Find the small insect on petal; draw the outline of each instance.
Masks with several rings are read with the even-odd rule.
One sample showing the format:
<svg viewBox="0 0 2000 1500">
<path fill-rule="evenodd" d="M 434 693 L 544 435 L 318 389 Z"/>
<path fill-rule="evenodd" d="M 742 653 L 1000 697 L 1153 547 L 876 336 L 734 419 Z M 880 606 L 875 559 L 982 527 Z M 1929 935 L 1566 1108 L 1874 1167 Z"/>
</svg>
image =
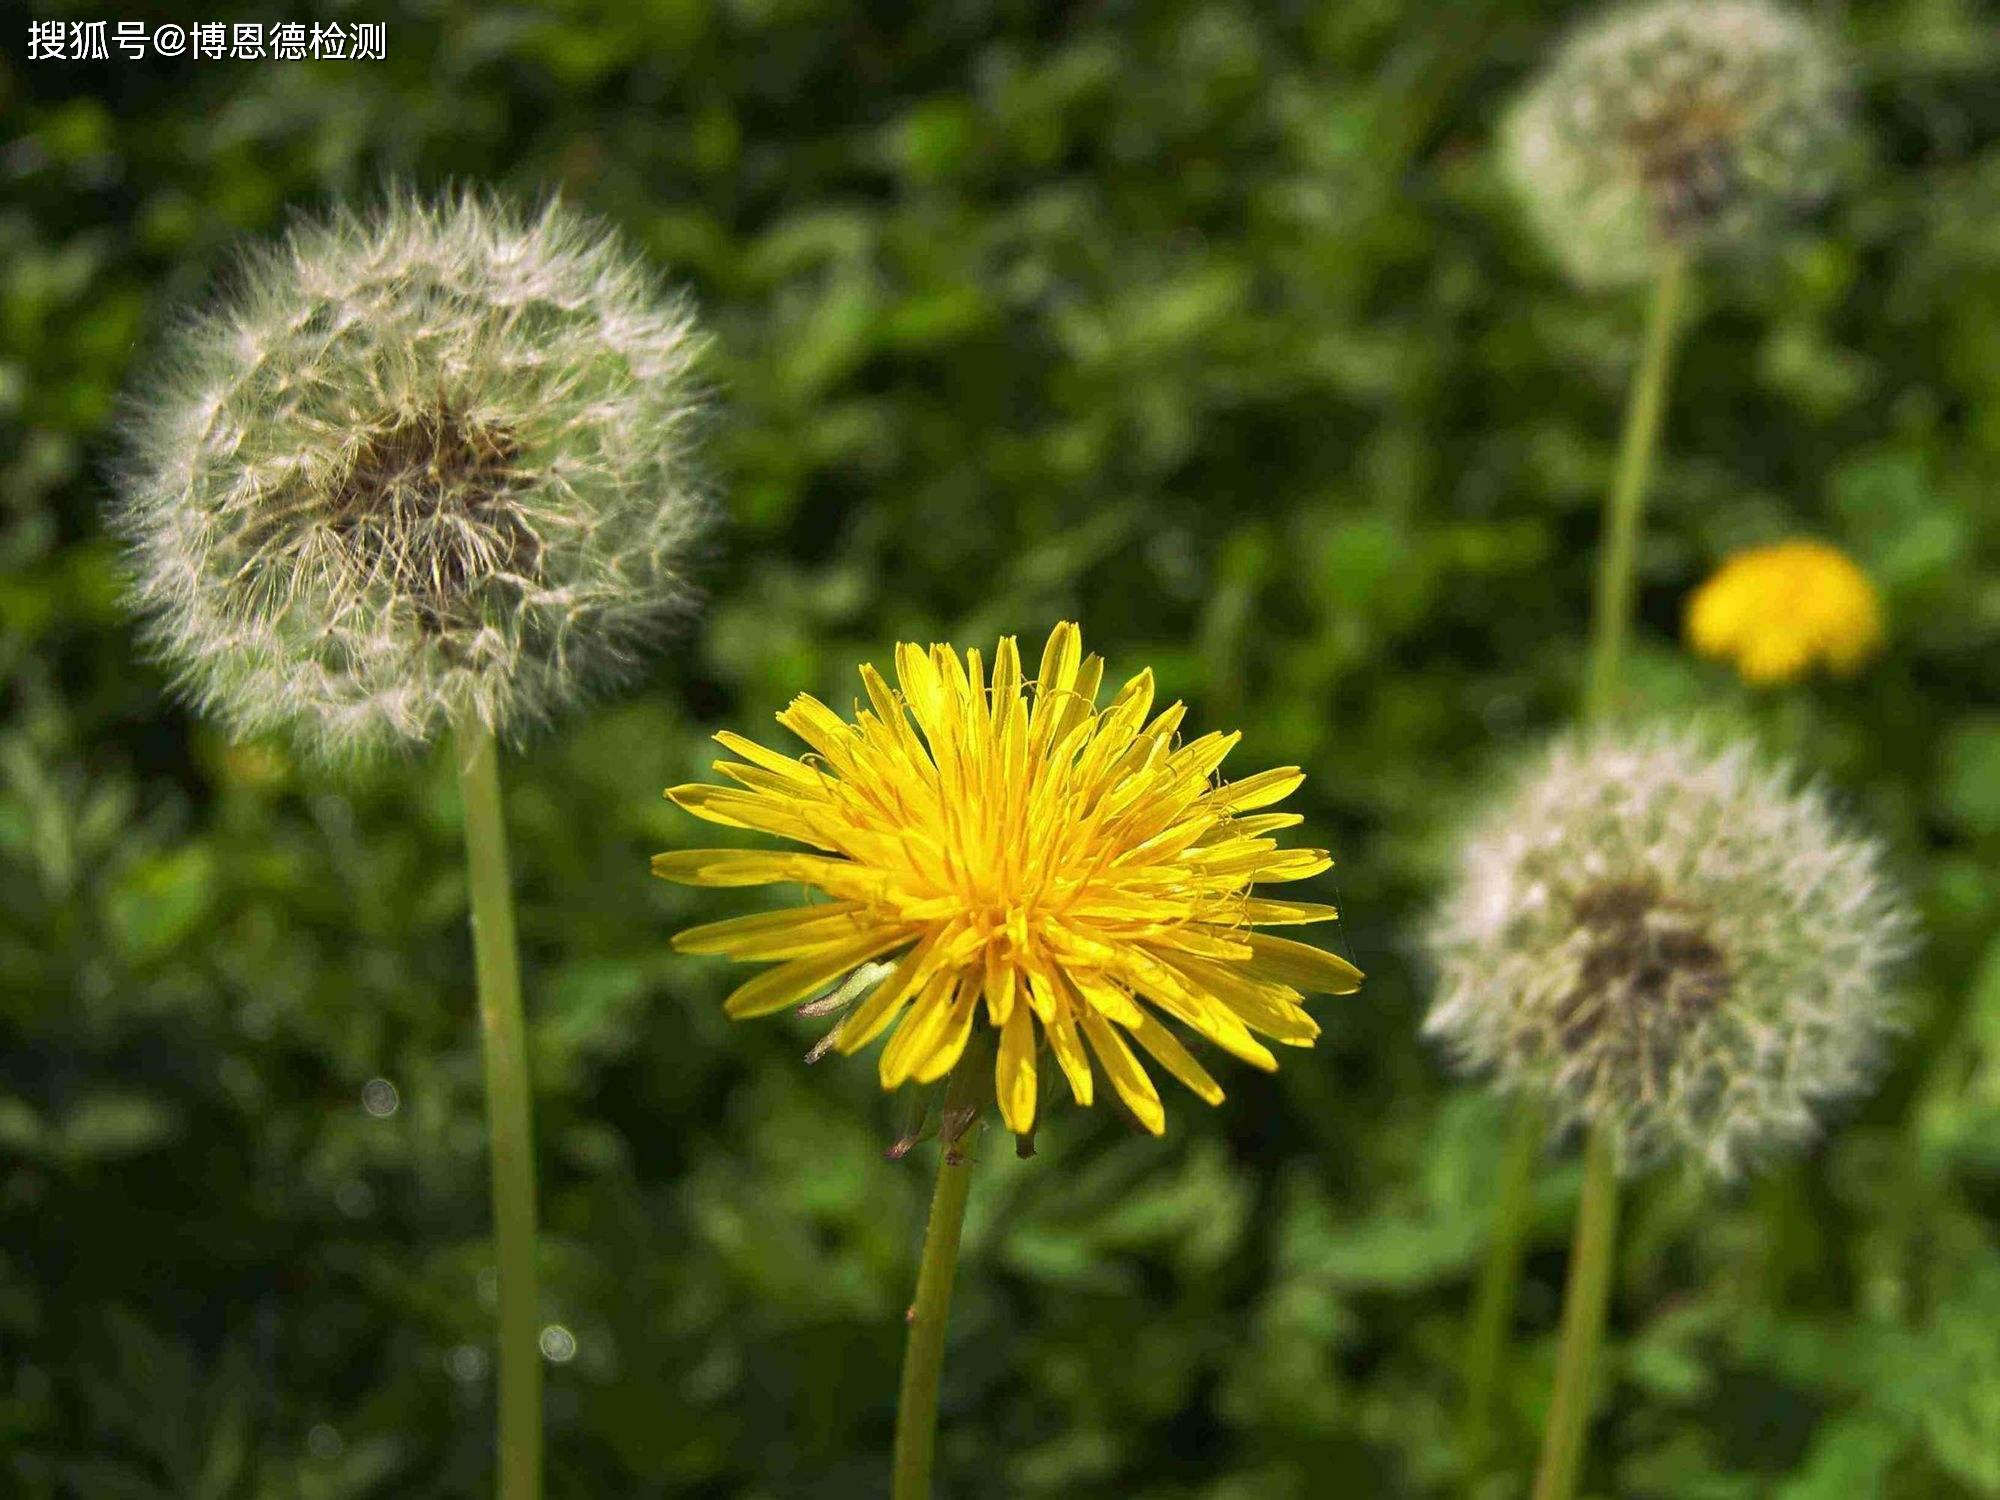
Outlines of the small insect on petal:
<svg viewBox="0 0 2000 1500">
<path fill-rule="evenodd" d="M 733 1018 L 741 1019 L 764 1015 L 795 1004 L 863 962 L 882 954 L 904 940 L 897 934 L 868 932 L 841 946 L 810 957 L 794 960 L 764 971 L 737 988 L 725 1002 L 725 1012 Z"/>
</svg>

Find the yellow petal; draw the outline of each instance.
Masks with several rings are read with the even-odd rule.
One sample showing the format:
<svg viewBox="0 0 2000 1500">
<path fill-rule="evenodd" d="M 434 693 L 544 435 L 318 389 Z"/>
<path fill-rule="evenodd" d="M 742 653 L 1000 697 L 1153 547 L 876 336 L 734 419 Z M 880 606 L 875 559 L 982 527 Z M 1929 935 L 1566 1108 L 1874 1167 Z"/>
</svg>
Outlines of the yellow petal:
<svg viewBox="0 0 2000 1500">
<path fill-rule="evenodd" d="M 892 725 L 903 716 L 902 706 L 886 681 L 872 664 L 863 663 L 859 670 L 867 694 L 878 716 L 885 725 Z"/>
<path fill-rule="evenodd" d="M 1052 991 L 1048 997 L 1049 1009 L 1044 1021 L 1044 1028 L 1051 1050 L 1069 1085 L 1074 1099 L 1079 1106 L 1088 1107 L 1094 1102 L 1094 1082 L 1087 1054 L 1078 1034 L 1073 1003 L 1061 994 Z M 1045 982 L 1040 975 L 1031 974 L 1029 980 L 1031 991 L 1043 990 Z"/>
<path fill-rule="evenodd" d="M 1126 682 L 1097 721 L 1095 738 L 1086 757 L 1086 764 L 1099 771 L 1109 766 L 1133 741 L 1151 709 L 1156 690 L 1154 675 L 1149 667 Z"/>
<path fill-rule="evenodd" d="M 1100 656 L 1092 654 L 1084 658 L 1077 672 L 1068 697 L 1058 708 L 1051 725 L 1050 744 L 1052 748 L 1061 746 L 1067 737 L 1087 722 L 1094 711 L 1096 697 L 1101 683 L 1104 663 Z"/>
<path fill-rule="evenodd" d="M 1034 1056 L 1035 1044 L 1032 1014 L 1026 1005 L 1014 1007 L 1001 1033 L 995 1078 L 997 1104 L 1004 1123 L 1014 1134 L 1026 1134 L 1033 1128 L 1037 1098 L 1037 1080 Z"/>
<path fill-rule="evenodd" d="M 692 783 L 668 789 L 665 796 L 690 814 L 717 824 L 773 834 L 822 847 L 830 847 L 813 836 L 813 826 L 799 815 L 798 804 L 778 801 L 763 794 L 705 783 Z"/>
<path fill-rule="evenodd" d="M 1300 880 L 1319 874 L 1332 867 L 1333 861 L 1324 850 L 1310 849 L 1276 850 L 1254 871 L 1252 883 L 1281 882 Z"/>
<path fill-rule="evenodd" d="M 912 1076 L 919 1083 L 932 1083 L 942 1078 L 954 1068 L 964 1052 L 977 1011 L 981 987 L 962 977 L 945 1023 L 929 1055 L 915 1066 Z"/>
<path fill-rule="evenodd" d="M 1203 812 L 1125 849 L 1116 856 L 1114 863 L 1121 865 L 1137 864 L 1152 861 L 1164 862 L 1172 859 L 1193 846 L 1209 832 L 1213 825 L 1212 815 Z"/>
<path fill-rule="evenodd" d="M 1089 1010 L 1107 1017 L 1124 1026 L 1134 1025 L 1141 1013 L 1136 1003 L 1126 991 L 1096 975 L 1074 974 L 1069 977 Z"/>
<path fill-rule="evenodd" d="M 1152 722 L 1147 725 L 1143 732 L 1143 737 L 1150 741 L 1163 744 L 1171 741 L 1185 717 L 1186 711 L 1185 704 L 1177 700 L 1159 713 Z"/>
<path fill-rule="evenodd" d="M 1150 948 L 1191 954 L 1225 963 L 1247 962 L 1254 954 L 1242 939 L 1247 935 L 1243 929 L 1189 924 L 1169 927 L 1156 937 L 1148 937 L 1147 943 Z"/>
<path fill-rule="evenodd" d="M 715 922 L 686 929 L 672 937 L 672 946 L 680 953 L 725 955 L 741 960 L 794 958 L 843 941 L 855 934 L 858 902 L 836 902 L 797 907 Z"/>
<path fill-rule="evenodd" d="M 792 882 L 819 885 L 857 870 L 850 861 L 809 854 L 735 849 L 708 849 L 704 850 L 679 850 L 652 856 L 651 873 L 672 882 L 697 886 L 734 887 Z"/>
<path fill-rule="evenodd" d="M 771 750 L 731 731 L 719 731 L 714 736 L 716 741 L 751 764 L 767 772 L 790 781 L 804 789 L 817 789 L 821 782 L 823 774 L 795 759 Z"/>
<path fill-rule="evenodd" d="M 1201 877 L 1212 880 L 1225 879 L 1247 883 L 1263 877 L 1261 872 L 1274 862 L 1282 863 L 1284 855 L 1299 852 L 1279 850 L 1272 841 L 1237 837 L 1187 850 L 1184 863 L 1198 871 Z"/>
<path fill-rule="evenodd" d="M 1090 1008 L 1086 1007 L 1079 1012 L 1078 1021 L 1119 1096 L 1143 1126 L 1154 1135 L 1164 1134 L 1164 1111 L 1155 1087 L 1116 1029 Z"/>
<path fill-rule="evenodd" d="M 1327 904 L 1252 898 L 1244 901 L 1242 907 L 1244 919 L 1252 925 L 1299 925 L 1336 920 L 1339 915 L 1335 907 Z"/>
<path fill-rule="evenodd" d="M 1168 1029 L 1152 1016 L 1142 1012 L 1140 1025 L 1130 1028 L 1133 1038 L 1180 1082 L 1210 1105 L 1220 1104 L 1224 1097 L 1223 1090 Z"/>
<path fill-rule="evenodd" d="M 932 659 L 938 669 L 947 706 L 964 706 L 972 695 L 970 675 L 965 660 L 949 645 L 936 644 L 932 648 Z"/>
<path fill-rule="evenodd" d="M 1172 769 L 1175 774 L 1205 778 L 1215 770 L 1241 739 L 1241 732 L 1226 733 L 1212 732 L 1202 736 L 1181 748 L 1172 758 Z"/>
<path fill-rule="evenodd" d="M 1225 1008 L 1240 1023 L 1283 1044 L 1309 1047 L 1321 1032 L 1318 1025 L 1304 1008 L 1298 992 L 1285 986 L 1253 977 L 1245 965 L 1212 964 L 1198 959 L 1174 957 L 1171 961 L 1208 1000 Z M 1265 1052 L 1270 1067 L 1275 1067 L 1275 1059 Z M 1171 1015 L 1176 1012 L 1162 1003 Z"/>
<path fill-rule="evenodd" d="M 1156 696 L 1157 684 L 1151 667 L 1145 667 L 1125 682 L 1106 709 L 1106 714 L 1121 713 L 1130 720 L 1130 733 L 1135 735 L 1146 720 Z"/>
<path fill-rule="evenodd" d="M 1081 655 L 1080 629 L 1073 623 L 1065 621 L 1055 625 L 1046 644 L 1037 675 L 1037 702 L 1069 692 L 1073 686 Z"/>
<path fill-rule="evenodd" d="M 934 975 L 904 1015 L 883 1051 L 879 1065 L 880 1080 L 884 1089 L 895 1090 L 910 1078 L 918 1065 L 929 1058 L 949 1022 L 954 991 L 954 975 L 941 971 Z"/>
<path fill-rule="evenodd" d="M 988 943 L 984 956 L 984 991 L 990 1023 L 996 1027 L 1002 1027 L 1007 1024 L 1016 999 L 1016 972 L 1011 963 L 1002 962 L 995 946 Z"/>
<path fill-rule="evenodd" d="M 968 648 L 966 654 L 966 675 L 968 679 L 968 699 L 967 706 L 969 730 L 968 743 L 980 747 L 988 746 L 991 738 L 991 721 L 990 702 L 987 692 L 982 652 L 975 648 Z"/>
<path fill-rule="evenodd" d="M 711 763 L 712 769 L 751 790 L 787 799 L 795 799 L 803 805 L 822 805 L 826 800 L 826 786 L 820 773 L 815 773 L 808 784 L 803 785 L 794 780 L 754 765 L 719 759 Z"/>
<path fill-rule="evenodd" d="M 1265 771 L 1219 787 L 1207 798 L 1210 806 L 1238 811 L 1249 811 L 1282 801 L 1300 786 L 1306 777 L 1298 767 L 1282 767 Z"/>
<path fill-rule="evenodd" d="M 838 771 L 846 775 L 854 765 L 853 752 L 858 732 L 812 695 L 800 694 L 777 717 L 777 721 L 822 755 Z"/>
<path fill-rule="evenodd" d="M 914 643 L 897 643 L 895 657 L 898 682 L 912 714 L 934 748 L 940 733 L 943 715 L 943 689 L 936 665 L 930 654 Z"/>
<path fill-rule="evenodd" d="M 993 665 L 991 693 L 995 722 L 999 722 L 1006 709 L 1019 697 L 1022 684 L 1020 659 L 1017 639 L 1011 635 L 1000 638 Z"/>
<path fill-rule="evenodd" d="M 1357 992 L 1364 977 L 1359 969 L 1345 959 L 1303 943 L 1262 933 L 1252 933 L 1246 936 L 1256 955 L 1248 967 L 1251 974 L 1307 992 L 1343 995 Z"/>
<path fill-rule="evenodd" d="M 1277 1063 L 1275 1056 L 1251 1035 L 1243 1016 L 1224 999 L 1208 992 L 1205 976 L 1227 968 L 1177 953 L 1134 955 L 1135 968 L 1141 977 L 1136 981 L 1147 998 L 1167 1014 L 1241 1060 L 1266 1071 L 1276 1071 Z"/>
<path fill-rule="evenodd" d="M 1292 813 L 1270 813 L 1250 816 L 1235 816 L 1222 825 L 1240 836 L 1259 837 L 1269 833 L 1286 830 L 1304 823 L 1304 814 Z"/>
</svg>

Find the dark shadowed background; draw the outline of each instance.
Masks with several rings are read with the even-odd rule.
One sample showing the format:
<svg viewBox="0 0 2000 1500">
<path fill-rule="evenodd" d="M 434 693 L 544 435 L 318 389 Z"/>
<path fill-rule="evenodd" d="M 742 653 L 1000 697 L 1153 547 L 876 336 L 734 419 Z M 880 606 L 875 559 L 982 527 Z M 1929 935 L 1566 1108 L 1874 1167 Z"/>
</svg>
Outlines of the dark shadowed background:
<svg viewBox="0 0 2000 1500">
<path fill-rule="evenodd" d="M 945 1392 L 940 1490 L 951 1497 L 1419 1495 L 1453 1485 L 1455 1369 L 1504 1113 L 1447 1077 L 1417 1034 L 1425 987 L 1414 936 L 1465 811 L 1495 767 L 1571 712 L 1597 520 L 1641 304 L 1567 288 L 1502 197 L 1489 146 L 1498 112 L 1566 19 L 1527 1 L 844 5 L 797 0 L 492 7 L 446 1 L 325 11 L 386 22 L 386 62 L 28 62 L 23 8 L 0 32 L 0 1490 L 94 1500 L 478 1496 L 487 1484 L 491 1387 L 483 1121 L 456 799 L 442 756 L 336 777 L 196 722 L 138 653 L 102 517 L 121 388 L 177 308 L 204 296 L 237 242 L 388 179 L 563 194 L 617 224 L 691 291 L 715 340 L 709 465 L 728 517 L 705 573 L 713 603 L 632 691 L 532 742 L 506 765 L 533 1033 L 544 1216 L 552 1497 L 879 1495 L 930 1155 L 884 1161 L 898 1115 L 867 1062 L 802 1066 L 806 1024 L 725 1022 L 726 965 L 672 956 L 668 933 L 742 904 L 649 880 L 650 852 L 709 838 L 659 791 L 704 774 L 716 726 L 782 741 L 769 716 L 803 688 L 844 705 L 897 638 L 978 644 L 1076 617 L 1115 681 L 1150 662 L 1199 727 L 1245 730 L 1232 770 L 1302 763 L 1308 829 L 1342 861 L 1312 892 L 1349 912 L 1333 942 L 1372 975 L 1274 1079 L 1225 1062 L 1219 1111 L 1175 1092 L 1165 1141 L 1135 1137 L 1108 1111 L 1055 1110 L 1032 1162 L 989 1144 L 976 1188 Z M 2000 1493 L 2000 100 L 1994 13 L 1969 0 L 1814 7 L 1852 45 L 1861 147 L 1840 197 L 1767 258 L 1701 279 L 1644 557 L 1637 688 L 1661 708 L 1759 731 L 1884 836 L 1928 929 L 1892 1071 L 1804 1160 L 1730 1191 L 1664 1173 L 1630 1197 L 1590 1487 L 1603 1494 L 1808 1500 Z M 1676 644 L 1685 596 L 1729 548 L 1799 531 L 1835 539 L 1885 591 L 1889 648 L 1859 679 L 1753 695 Z M 1545 1402 L 1574 1166 L 1557 1152 L 1545 1177 L 1508 1397 L 1511 1453 L 1525 1461 Z M 120 19 L 276 21 L 305 10 L 217 2 L 200 12 L 132 2 Z"/>
</svg>

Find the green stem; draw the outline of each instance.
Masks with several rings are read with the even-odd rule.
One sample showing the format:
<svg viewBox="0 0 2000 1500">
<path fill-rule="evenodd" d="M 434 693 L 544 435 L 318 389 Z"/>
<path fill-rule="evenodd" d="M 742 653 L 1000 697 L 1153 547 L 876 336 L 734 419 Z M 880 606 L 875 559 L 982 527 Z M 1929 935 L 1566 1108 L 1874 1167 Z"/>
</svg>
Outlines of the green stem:
<svg viewBox="0 0 2000 1500">
<path fill-rule="evenodd" d="M 894 1448 L 892 1500 L 930 1500 L 938 1395 L 949 1310 L 972 1167 L 972 1152 L 980 1127 L 975 1117 L 956 1142 L 941 1139 L 939 1168 L 924 1239 L 915 1298 L 908 1317 L 909 1329 L 900 1388 Z M 969 1054 L 952 1073 L 942 1112 L 946 1127 L 983 1103 L 984 1068 Z"/>
<path fill-rule="evenodd" d="M 1498 1398 L 1500 1372 L 1511 1326 L 1533 1201 L 1533 1185 L 1544 1134 L 1542 1110 L 1526 1102 L 1518 1108 L 1503 1154 L 1491 1244 L 1476 1294 L 1465 1366 L 1466 1401 L 1465 1449 L 1468 1477 L 1476 1482 L 1484 1474 L 1492 1457 L 1494 1413 Z"/>
<path fill-rule="evenodd" d="M 1636 568 L 1646 494 L 1661 427 L 1687 278 L 1686 258 L 1672 254 L 1663 264 L 1653 290 L 1640 363 L 1629 391 L 1613 482 L 1605 501 L 1582 710 L 1585 723 L 1603 722 L 1617 706 L 1620 671 L 1633 608 Z M 1488 1460 L 1500 1374 L 1513 1313 L 1532 1198 L 1533 1172 L 1544 1126 L 1540 1110 L 1524 1105 L 1513 1127 L 1503 1164 L 1494 1232 L 1476 1298 L 1466 1366 L 1467 1401 L 1466 1450 L 1471 1476 L 1476 1482 Z"/>
<path fill-rule="evenodd" d="M 1602 721 L 1616 706 L 1620 665 L 1632 614 L 1637 553 L 1646 493 L 1663 413 L 1686 278 L 1685 258 L 1671 254 L 1662 266 L 1654 287 L 1641 360 L 1629 393 L 1613 484 L 1606 498 L 1584 706 L 1585 722 Z"/>
<path fill-rule="evenodd" d="M 530 1092 L 514 917 L 494 738 L 483 726 L 466 725 L 458 733 L 457 755 L 467 848 L 472 932 L 483 1038 L 490 1140 L 492 1206 L 498 1268 L 498 1495 L 501 1500 L 537 1500 L 541 1487 L 541 1370 L 538 1336 L 535 1191 Z"/>
<path fill-rule="evenodd" d="M 1593 1127 L 1585 1149 L 1584 1179 L 1573 1241 L 1558 1344 L 1556 1378 L 1533 1495 L 1534 1500 L 1572 1500 L 1585 1453 L 1593 1368 L 1605 1321 L 1616 1231 L 1618 1187 L 1615 1150 L 1609 1126 Z"/>
</svg>

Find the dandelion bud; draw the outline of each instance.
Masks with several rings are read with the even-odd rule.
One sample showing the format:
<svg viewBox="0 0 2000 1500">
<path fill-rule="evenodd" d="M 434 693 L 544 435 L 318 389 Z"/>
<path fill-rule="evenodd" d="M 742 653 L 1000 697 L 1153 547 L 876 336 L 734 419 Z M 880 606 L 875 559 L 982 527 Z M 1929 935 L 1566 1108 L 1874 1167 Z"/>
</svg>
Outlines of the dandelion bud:
<svg viewBox="0 0 2000 1500">
<path fill-rule="evenodd" d="M 608 232 L 553 205 L 529 217 L 468 194 L 430 204 L 396 196 L 367 218 L 340 211 L 247 258 L 231 297 L 181 328 L 137 413 L 135 444 L 116 521 L 133 546 L 134 592 L 153 643 L 190 695 L 244 733 L 284 728 L 326 754 L 425 740 L 456 720 L 506 734 L 546 717 L 631 664 L 637 647 L 688 597 L 682 558 L 704 512 L 687 457 L 695 403 L 689 368 L 699 346 L 685 311 Z"/>
<path fill-rule="evenodd" d="M 1785 210 L 1821 196 L 1828 186 L 1840 121 L 1840 70 L 1812 25 L 1785 9 L 1759 0 L 1668 0 L 1615 13 L 1577 32 L 1510 115 L 1503 136 L 1503 167 L 1537 229 L 1576 281 L 1590 286 L 1646 279 L 1666 250 L 1719 248 L 1749 240 Z"/>
<path fill-rule="evenodd" d="M 1682 1152 L 1729 1176 L 1769 1150 L 1810 1137 L 1818 1108 L 1865 1085 L 1893 1019 L 1887 976 L 1910 938 L 1911 918 L 1880 878 L 1878 844 L 1842 830 L 1820 792 L 1797 788 L 1789 772 L 1760 767 L 1746 746 L 1713 752 L 1686 738 L 1658 734 L 1557 744 L 1469 838 L 1430 937 L 1441 980 L 1426 1026 L 1465 1068 L 1491 1074 L 1503 1088 L 1547 1099 L 1563 1124 L 1610 1125 L 1628 1170 Z"/>
</svg>

